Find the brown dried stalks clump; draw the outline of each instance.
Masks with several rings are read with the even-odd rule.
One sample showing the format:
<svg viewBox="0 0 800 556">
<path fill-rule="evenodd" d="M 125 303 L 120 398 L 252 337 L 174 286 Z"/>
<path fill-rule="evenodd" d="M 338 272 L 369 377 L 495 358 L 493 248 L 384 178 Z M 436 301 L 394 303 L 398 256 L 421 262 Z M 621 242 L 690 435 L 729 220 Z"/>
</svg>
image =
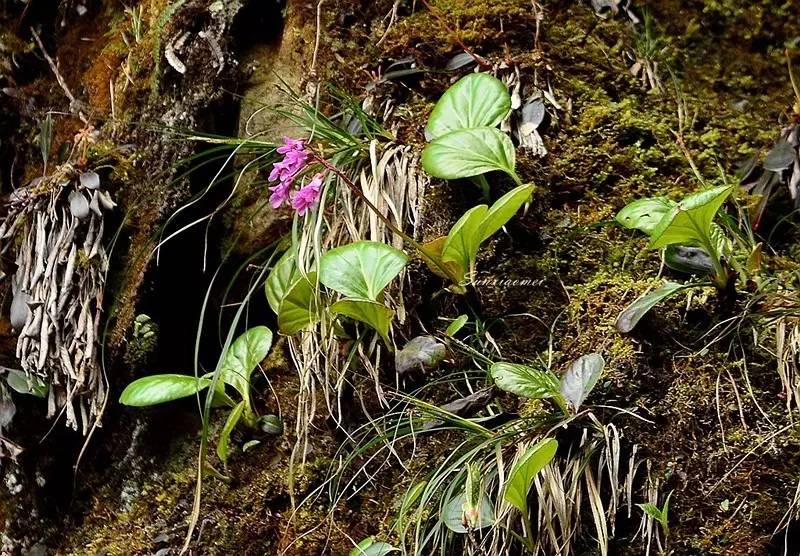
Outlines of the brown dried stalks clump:
<svg viewBox="0 0 800 556">
<path fill-rule="evenodd" d="M 65 414 L 67 425 L 86 434 L 102 413 L 107 394 L 107 386 L 102 376 L 98 345 L 104 286 L 108 265 L 108 257 L 103 243 L 104 213 L 116 206 L 109 194 L 102 189 L 99 175 L 94 172 L 79 173 L 72 165 L 64 164 L 46 177 L 36 179 L 11 194 L 6 202 L 6 213 L 0 220 L 0 255 L 13 250 L 16 254 L 16 269 L 12 276 L 11 325 L 19 332 L 16 354 L 32 392 L 44 385 L 48 386 L 48 417 Z"/>
</svg>

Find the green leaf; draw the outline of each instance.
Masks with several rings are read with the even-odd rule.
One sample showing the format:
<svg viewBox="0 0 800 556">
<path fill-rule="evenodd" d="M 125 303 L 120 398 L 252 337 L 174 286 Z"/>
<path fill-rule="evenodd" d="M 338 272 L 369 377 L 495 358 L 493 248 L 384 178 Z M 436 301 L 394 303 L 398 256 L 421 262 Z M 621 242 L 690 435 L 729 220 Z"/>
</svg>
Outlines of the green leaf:
<svg viewBox="0 0 800 556">
<path fill-rule="evenodd" d="M 528 449 L 515 463 L 509 475 L 504 491 L 503 499 L 524 514 L 528 512 L 527 495 L 535 477 L 554 457 L 558 447 L 557 441 L 551 438 L 543 440 Z"/>
<path fill-rule="evenodd" d="M 667 212 L 677 204 L 666 197 L 656 197 L 640 199 L 629 204 L 619 211 L 616 217 L 616 221 L 621 225 L 629 229 L 636 229 L 650 235 Z"/>
<path fill-rule="evenodd" d="M 661 301 L 675 294 L 681 290 L 691 286 L 668 282 L 662 286 L 639 297 L 621 312 L 616 321 L 616 327 L 620 332 L 625 333 L 632 331 L 644 315 L 648 312 L 657 304 Z"/>
<path fill-rule="evenodd" d="M 503 171 L 518 181 L 515 171 L 515 153 L 513 144 L 508 136 L 495 128 L 482 127 L 454 131 L 440 137 L 426 146 L 422 154 L 422 165 L 426 172 L 435 177 L 449 180 L 472 177 L 491 171 Z"/>
<path fill-rule="evenodd" d="M 497 362 L 491 366 L 490 373 L 496 384 L 502 390 L 533 399 L 550 398 L 559 396 L 559 382 L 557 377 L 548 371 L 542 371 L 526 365 L 503 362 Z"/>
<path fill-rule="evenodd" d="M 263 432 L 273 435 L 282 435 L 284 430 L 283 423 L 277 415 L 271 414 L 259 417 L 257 424 Z"/>
<path fill-rule="evenodd" d="M 716 250 L 717 254 L 721 257 L 727 257 L 732 250 L 731 243 L 724 230 L 721 226 L 716 223 L 712 223 L 709 232 L 709 237 L 712 245 Z"/>
<path fill-rule="evenodd" d="M 500 123 L 507 116 L 511 109 L 511 98 L 504 83 L 489 74 L 481 73 L 472 73 L 460 79 L 445 92 L 434 107 L 426 127 L 426 133 L 430 138 L 435 139 L 449 132 L 461 129 L 483 127 L 493 127 Z"/>
<path fill-rule="evenodd" d="M 388 336 L 389 327 L 394 315 L 394 311 L 382 304 L 368 299 L 357 299 L 347 298 L 339 301 L 330 306 L 329 311 L 333 314 L 340 314 L 363 323 L 377 331 L 387 346 L 391 348 L 391 343 Z"/>
<path fill-rule="evenodd" d="M 490 207 L 482 223 L 482 236 L 481 240 L 484 241 L 493 235 L 513 217 L 516 213 L 530 198 L 534 190 L 534 186 L 530 184 L 519 186 L 505 194 Z"/>
<path fill-rule="evenodd" d="M 442 251 L 450 236 L 441 236 L 425 243 L 420 246 L 420 250 L 427 256 L 423 259 L 430 270 L 436 275 L 446 279 L 453 279 L 460 283 L 465 282 L 466 268 L 455 262 L 444 262 L 442 259 Z M 445 273 L 440 266 L 445 267 L 450 274 Z M 437 264 L 433 264 L 429 259 L 435 260 Z"/>
<path fill-rule="evenodd" d="M 652 518 L 660 523 L 662 520 L 662 513 L 660 509 L 656 506 L 650 503 L 646 503 L 642 504 L 637 504 L 644 512 Z"/>
<path fill-rule="evenodd" d="M 707 247 L 703 245 L 710 235 L 711 224 L 717 212 L 733 190 L 735 186 L 722 186 L 702 191 L 686 197 L 667 212 L 653 229 L 649 246 L 654 249 L 674 244 Z"/>
<path fill-rule="evenodd" d="M 427 481 L 423 480 L 414 484 L 414 485 L 407 490 L 401 502 L 398 514 L 402 517 L 410 511 L 414 507 L 421 496 L 424 490 L 427 485 Z"/>
<path fill-rule="evenodd" d="M 287 335 L 292 335 L 306 328 L 319 320 L 316 292 L 316 272 L 311 272 L 307 276 L 298 278 L 289 289 L 281 302 L 278 314 L 278 322 L 280 333 Z"/>
<path fill-rule="evenodd" d="M 242 452 L 245 453 L 252 449 L 253 448 L 261 444 L 261 441 L 257 440 L 251 440 L 243 444 L 242 448 Z"/>
<path fill-rule="evenodd" d="M 462 492 L 447 502 L 442 511 L 441 519 L 447 528 L 456 533 L 463 534 L 468 532 L 467 528 L 464 524 L 464 507 L 466 500 L 466 494 Z M 481 529 L 491 525 L 494 520 L 494 514 L 492 506 L 486 496 L 481 496 L 478 525 L 475 529 Z"/>
<path fill-rule="evenodd" d="M 265 283 L 265 292 L 269 305 L 276 314 L 278 314 L 281 302 L 286 295 L 291 286 L 300 278 L 300 274 L 297 269 L 295 252 L 292 250 L 287 250 L 280 258 L 271 271 Z"/>
<path fill-rule="evenodd" d="M 458 268 L 464 270 L 458 274 L 463 277 L 468 270 L 472 274 L 476 257 L 482 240 L 482 225 L 488 211 L 487 205 L 479 205 L 466 211 L 458 221 L 452 227 L 443 245 L 441 259 L 445 263 L 454 263 Z"/>
<path fill-rule="evenodd" d="M 445 332 L 447 335 L 452 337 L 467 323 L 469 318 L 468 315 L 462 314 L 451 322 L 448 326 Z"/>
<path fill-rule="evenodd" d="M 385 542 L 376 542 L 374 537 L 368 537 L 360 542 L 349 552 L 348 556 L 384 556 L 393 552 L 398 552 L 399 549 Z"/>
<path fill-rule="evenodd" d="M 29 379 L 25 372 L 14 369 L 8 369 L 8 373 L 6 377 L 6 382 L 10 388 L 19 393 L 30 395 L 41 398 L 45 398 L 49 390 L 49 385 L 37 377 L 33 376 Z"/>
<path fill-rule="evenodd" d="M 408 262 L 407 254 L 382 242 L 368 241 L 359 241 L 329 250 L 323 255 L 320 261 L 319 279 L 322 284 L 346 297 L 368 299 L 376 301 L 383 290 L 402 270 Z"/>
<path fill-rule="evenodd" d="M 592 354 L 584 355 L 573 361 L 568 370 L 561 380 L 560 389 L 561 394 L 573 410 L 577 411 L 588 395 L 593 389 L 602 374 L 605 363 L 604 359 L 600 353 L 593 353 Z"/>
<path fill-rule="evenodd" d="M 241 401 L 232 409 L 221 432 L 217 445 L 217 455 L 225 467 L 227 466 L 229 440 L 232 432 L 241 418 L 246 405 L 246 401 Z"/>
<path fill-rule="evenodd" d="M 160 404 L 189 396 L 201 391 L 211 384 L 211 380 L 187 375 L 175 374 L 161 374 L 141 378 L 131 383 L 125 388 L 120 396 L 120 403 L 127 406 L 142 407 Z"/>
<path fill-rule="evenodd" d="M 249 406 L 250 376 L 259 363 L 265 359 L 272 344 L 272 333 L 266 326 L 256 326 L 246 331 L 233 341 L 226 352 L 220 367 L 220 379 L 230 385 L 238 391 Z"/>
</svg>

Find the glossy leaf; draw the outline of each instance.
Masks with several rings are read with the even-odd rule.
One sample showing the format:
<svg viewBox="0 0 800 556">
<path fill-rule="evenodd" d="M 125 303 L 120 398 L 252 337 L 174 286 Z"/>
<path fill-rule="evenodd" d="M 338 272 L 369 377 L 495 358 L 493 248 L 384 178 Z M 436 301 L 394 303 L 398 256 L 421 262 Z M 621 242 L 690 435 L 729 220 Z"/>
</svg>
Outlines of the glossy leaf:
<svg viewBox="0 0 800 556">
<path fill-rule="evenodd" d="M 467 271 L 472 273 L 479 248 L 482 241 L 482 225 L 488 211 L 487 205 L 479 205 L 467 211 L 462 216 L 452 227 L 443 246 L 441 260 L 446 263 L 454 263 L 460 271 L 460 277 L 464 277 Z"/>
<path fill-rule="evenodd" d="M 465 524 L 464 513 L 464 507 L 466 500 L 466 496 L 463 492 L 448 501 L 443 508 L 441 518 L 447 528 L 456 533 L 463 534 L 469 532 Z M 493 508 L 485 495 L 480 499 L 479 522 L 478 526 L 474 529 L 481 529 L 492 525 L 494 518 Z"/>
<path fill-rule="evenodd" d="M 435 177 L 448 180 L 472 177 L 492 171 L 502 171 L 516 179 L 515 169 L 515 153 L 513 144 L 508 136 L 495 128 L 483 127 L 454 131 L 443 135 L 426 146 L 422 154 L 422 165 L 426 172 Z"/>
<path fill-rule="evenodd" d="M 517 459 L 508 477 L 502 498 L 525 515 L 528 511 L 527 498 L 528 492 L 536 476 L 554 457 L 558 447 L 557 441 L 551 438 L 543 440 L 526 450 L 524 454 Z"/>
<path fill-rule="evenodd" d="M 306 276 L 298 278 L 289 289 L 281 302 L 278 314 L 278 322 L 280 333 L 287 335 L 292 335 L 306 328 L 319 320 L 316 296 L 316 273 L 312 272 Z"/>
<path fill-rule="evenodd" d="M 296 264 L 296 258 L 293 250 L 287 250 L 281 257 L 270 272 L 265 284 L 265 293 L 269 304 L 275 314 L 279 313 L 280 306 L 281 302 L 290 288 L 300 277 Z"/>
<path fill-rule="evenodd" d="M 690 246 L 700 246 L 709 236 L 712 222 L 717 212 L 733 190 L 733 186 L 721 186 L 702 191 L 689 196 L 678 203 L 667 212 L 652 231 L 650 245 L 653 249 L 675 244 Z"/>
<path fill-rule="evenodd" d="M 600 353 L 594 353 L 582 356 L 572 362 L 566 373 L 562 378 L 560 386 L 560 392 L 574 412 L 578 410 L 594 387 L 602 374 L 605 363 L 604 359 Z"/>
<path fill-rule="evenodd" d="M 511 98 L 504 83 L 491 75 L 484 73 L 472 73 L 460 79 L 445 92 L 434 107 L 426 127 L 427 136 L 435 139 L 450 132 L 462 129 L 482 127 L 494 127 L 507 116 L 511 109 Z"/>
<path fill-rule="evenodd" d="M 644 315 L 648 312 L 657 304 L 661 301 L 675 294 L 688 286 L 680 284 L 668 282 L 662 286 L 639 297 L 621 312 L 616 321 L 616 327 L 620 332 L 625 333 L 632 331 Z"/>
<path fill-rule="evenodd" d="M 405 516 L 416 504 L 428 483 L 423 480 L 415 484 L 406 491 L 401 502 L 398 514 L 401 517 Z"/>
<path fill-rule="evenodd" d="M 348 298 L 339 301 L 330 306 L 329 310 L 333 314 L 340 314 L 363 323 L 377 331 L 387 346 L 392 347 L 388 334 L 391 321 L 394 315 L 394 311 L 382 304 L 378 302 L 367 299 L 355 299 Z"/>
<path fill-rule="evenodd" d="M 123 391 L 120 397 L 120 403 L 127 406 L 141 407 L 155 405 L 171 401 L 193 395 L 211 385 L 211 380 L 187 375 L 175 374 L 161 374 L 143 377 L 129 384 Z"/>
<path fill-rule="evenodd" d="M 268 434 L 277 435 L 283 434 L 284 428 L 283 423 L 277 415 L 271 414 L 262 416 L 258 420 L 258 425 L 262 431 Z"/>
<path fill-rule="evenodd" d="M 367 299 L 376 301 L 383 290 L 402 270 L 408 262 L 407 254 L 382 242 L 368 241 L 358 241 L 328 251 L 321 258 L 319 269 L 319 279 L 322 284 L 346 297 Z"/>
<path fill-rule="evenodd" d="M 256 326 L 246 331 L 232 342 L 227 351 L 220 366 L 220 376 L 221 380 L 235 388 L 249 405 L 250 377 L 253 371 L 266 357 L 272 344 L 272 333 L 266 326 Z"/>
<path fill-rule="evenodd" d="M 621 225 L 629 229 L 636 229 L 650 235 L 667 212 L 676 205 L 676 203 L 664 197 L 640 199 L 629 204 L 619 211 L 616 217 L 616 221 Z"/>
<path fill-rule="evenodd" d="M 503 362 L 493 363 L 490 369 L 490 373 L 496 384 L 500 389 L 525 397 L 535 399 L 555 397 L 559 395 L 559 382 L 557 377 L 548 371 L 542 371 L 526 365 Z"/>
<path fill-rule="evenodd" d="M 241 401 L 233 408 L 229 414 L 225 424 L 221 430 L 219 439 L 217 445 L 217 454 L 220 460 L 226 466 L 229 453 L 228 446 L 229 448 L 230 435 L 240 420 L 246 405 L 246 401 Z"/>
<path fill-rule="evenodd" d="M 508 222 L 525 203 L 529 201 L 534 189 L 534 185 L 523 185 L 515 188 L 504 195 L 491 206 L 484 218 L 482 225 L 482 236 L 481 240 L 484 241 L 493 235 Z"/>
</svg>

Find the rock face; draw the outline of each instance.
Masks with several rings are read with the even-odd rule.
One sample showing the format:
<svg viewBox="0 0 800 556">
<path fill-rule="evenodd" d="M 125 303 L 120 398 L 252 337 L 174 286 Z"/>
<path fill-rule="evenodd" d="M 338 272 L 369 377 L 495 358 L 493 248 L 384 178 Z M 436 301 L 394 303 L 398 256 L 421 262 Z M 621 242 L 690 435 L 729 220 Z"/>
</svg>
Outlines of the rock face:
<svg viewBox="0 0 800 556">
<path fill-rule="evenodd" d="M 532 361 L 555 346 L 555 357 L 565 361 L 599 350 L 606 356 L 606 371 L 595 392 L 598 405 L 632 407 L 649 417 L 620 424 L 626 453 L 648 457 L 647 482 L 674 491 L 670 546 L 677 553 L 763 554 L 775 548 L 769 534 L 782 522 L 797 481 L 796 438 L 770 435 L 786 421 L 771 357 L 748 345 L 746 388 L 734 381 L 746 370 L 720 345 L 699 353 L 678 350 L 692 335 L 675 322 L 700 324 L 701 300 L 687 313 L 674 306 L 638 336 L 618 336 L 612 322 L 633 292 L 651 287 L 656 256 L 632 256 L 631 240 L 606 223 L 631 198 L 656 193 L 675 196 L 697 188 L 685 153 L 705 177 L 773 144 L 791 97 L 782 49 L 797 42 L 798 7 L 791 3 L 702 1 L 653 3 L 654 25 L 645 33 L 643 13 L 629 2 L 466 0 L 435 3 L 431 10 L 411 2 L 206 0 L 96 1 L 5 2 L 0 17 L 0 168 L 6 220 L 23 184 L 41 185 L 70 170 L 70 191 L 33 209 L 3 241 L 4 305 L 0 328 L 0 461 L 4 482 L 0 498 L 1 552 L 13 554 L 176 554 L 183 544 L 194 499 L 200 423 L 194 401 L 150 410 L 125 409 L 116 402 L 121 389 L 134 378 L 158 372 L 192 373 L 198 316 L 208 296 L 209 321 L 226 323 L 253 276 L 250 256 L 268 248 L 291 229 L 292 215 L 265 207 L 268 160 L 191 138 L 196 135 L 255 137 L 267 142 L 300 134 L 292 93 L 313 103 L 322 84 L 330 84 L 364 102 L 406 150 L 419 149 L 429 108 L 454 77 L 475 69 L 475 54 L 508 83 L 524 114 L 515 123 L 519 172 L 539 187 L 529 212 L 484 249 L 478 264 L 486 284 L 466 299 L 440 295 L 441 285 L 424 270 L 414 269 L 406 288 L 405 338 L 435 330 L 445 320 L 476 311 L 484 324 L 506 318 L 506 328 L 489 324 L 480 346 L 511 360 Z M 294 407 L 303 385 L 282 341 L 263 365 L 270 382 L 255 399 L 262 413 L 282 413 L 284 437 L 235 432 L 227 481 L 205 477 L 199 524 L 189 547 L 198 554 L 345 554 L 356 540 L 390 531 L 396 502 L 411 482 L 452 450 L 449 440 L 435 437 L 421 447 L 422 456 L 385 469 L 331 513 L 326 490 L 342 440 L 365 419 L 355 408 L 334 425 L 320 412 L 292 482 L 287 469 L 294 446 Z M 37 241 L 47 245 L 56 229 L 94 225 L 94 241 L 54 255 L 58 308 L 70 263 L 94 301 L 84 322 L 80 356 L 93 351 L 92 383 L 107 399 L 82 420 L 65 409 L 65 418 L 47 419 L 47 401 L 10 391 L 9 369 L 20 369 L 17 344 L 48 299 L 38 297 L 19 279 L 31 262 L 17 256 L 36 249 L 39 214 L 52 210 L 56 218 Z M 429 240 L 446 231 L 464 210 L 482 201 L 469 184 L 434 184 L 419 202 L 419 236 Z M 639 517 L 622 508 L 609 518 L 616 527 L 611 553 L 640 554 Z M 42 366 L 33 368 L 43 380 L 69 373 L 58 343 L 46 339 Z M 213 369 L 220 346 L 217 329 L 200 334 L 200 366 Z M 446 358 L 437 370 L 422 368 L 409 382 L 426 380 L 427 374 L 471 371 L 472 361 Z M 75 332 L 82 309 L 64 298 L 64 322 Z M 102 426 L 86 436 L 63 425 L 93 423 L 95 414 Z M 266 323 L 272 318 L 259 298 L 249 316 Z M 348 410 L 361 404 L 349 390 L 340 401 Z M 53 393 L 68 399 L 72 382 L 66 380 Z M 225 418 L 215 414 L 210 435 L 217 436 Z M 98 192 L 107 192 L 118 206 L 105 206 Z M 507 286 L 518 280 L 532 280 L 536 287 Z M 489 192 L 496 197 L 507 184 L 498 181 Z M 779 263 L 791 270 L 793 250 Z M 524 414 L 533 408 L 522 404 L 509 410 Z M 435 403 L 453 403 L 448 390 Z M 55 416 L 67 405 L 53 399 Z"/>
</svg>

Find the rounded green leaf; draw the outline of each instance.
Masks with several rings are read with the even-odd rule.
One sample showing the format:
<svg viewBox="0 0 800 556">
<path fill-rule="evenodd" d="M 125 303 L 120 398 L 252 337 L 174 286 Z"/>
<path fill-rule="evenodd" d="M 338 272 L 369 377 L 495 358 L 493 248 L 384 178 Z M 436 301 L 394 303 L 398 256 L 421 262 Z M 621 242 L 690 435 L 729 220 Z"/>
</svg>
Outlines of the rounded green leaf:
<svg viewBox="0 0 800 556">
<path fill-rule="evenodd" d="M 9 369 L 6 378 L 6 382 L 8 386 L 18 393 L 32 395 L 41 398 L 45 398 L 49 390 L 49 385 L 36 376 L 28 377 L 25 372 L 14 369 Z"/>
<path fill-rule="evenodd" d="M 300 276 L 296 264 L 295 252 L 290 249 L 282 255 L 271 271 L 265 283 L 265 293 L 269 304 L 273 311 L 278 314 L 281 302 L 290 288 Z"/>
<path fill-rule="evenodd" d="M 562 378 L 560 388 L 560 392 L 571 408 L 576 412 L 588 395 L 593 389 L 602 374 L 605 363 L 604 359 L 600 353 L 592 353 L 580 357 L 572 362 L 567 372 Z"/>
<path fill-rule="evenodd" d="M 657 197 L 640 199 L 629 204 L 619 211 L 616 217 L 617 223 L 629 229 L 636 229 L 650 235 L 663 217 L 676 203 L 665 197 Z"/>
<path fill-rule="evenodd" d="M 495 128 L 481 127 L 454 131 L 443 135 L 426 146 L 422 154 L 422 165 L 426 172 L 435 177 L 448 180 L 472 177 L 492 171 L 502 171 L 516 179 L 515 169 L 515 152 L 513 144 L 508 136 Z"/>
<path fill-rule="evenodd" d="M 306 276 L 298 278 L 289 289 L 281 302 L 278 314 L 278 322 L 280 333 L 287 335 L 292 335 L 306 328 L 319 320 L 315 283 L 317 274 L 313 272 Z"/>
<path fill-rule="evenodd" d="M 693 247 L 687 247 L 676 245 L 671 245 L 666 248 L 664 254 L 664 262 L 670 268 L 679 272 L 690 274 L 698 274 L 711 275 L 714 271 L 713 262 L 707 252 L 701 248 Z"/>
<path fill-rule="evenodd" d="M 211 384 L 211 380 L 187 375 L 175 374 L 161 374 L 141 378 L 129 384 L 123 391 L 120 397 L 120 403 L 128 406 L 141 407 L 155 405 L 171 401 L 192 395 L 206 388 Z"/>
<path fill-rule="evenodd" d="M 797 156 L 795 149 L 789 142 L 783 141 L 773 147 L 764 159 L 763 166 L 766 170 L 777 172 L 781 172 L 793 164 Z"/>
<path fill-rule="evenodd" d="M 456 264 L 462 271 L 458 274 L 462 276 L 468 271 L 472 273 L 479 248 L 483 240 L 483 224 L 489 208 L 485 205 L 479 205 L 466 211 L 458 221 L 452 227 L 444 243 L 442 250 L 441 260 L 445 263 L 451 262 Z"/>
<path fill-rule="evenodd" d="M 504 83 L 493 76 L 483 73 L 472 73 L 460 79 L 445 92 L 434 107 L 426 127 L 426 135 L 433 140 L 452 131 L 469 128 L 497 126 L 511 111 L 511 97 Z"/>
<path fill-rule="evenodd" d="M 620 332 L 625 333 L 632 331 L 644 315 L 648 312 L 657 304 L 661 301 L 675 294 L 688 286 L 669 282 L 654 290 L 639 297 L 621 312 L 616 321 L 616 327 Z"/>
<path fill-rule="evenodd" d="M 456 533 L 462 534 L 468 533 L 468 529 L 464 524 L 464 506 L 466 502 L 466 494 L 463 492 L 449 500 L 447 504 L 443 507 L 441 518 L 447 528 Z M 494 518 L 494 513 L 491 504 L 486 496 L 482 495 L 480 499 L 480 504 L 478 514 L 478 525 L 475 529 L 480 529 L 492 525 Z"/>
<path fill-rule="evenodd" d="M 385 556 L 394 552 L 399 552 L 399 549 L 385 542 L 376 542 L 374 537 L 368 537 L 360 542 L 349 552 L 348 556 Z"/>
<path fill-rule="evenodd" d="M 319 268 L 320 282 L 327 287 L 347 297 L 360 298 L 376 301 L 383 290 L 402 270 L 408 262 L 407 254 L 382 242 L 368 241 L 358 241 L 328 251 L 321 258 Z"/>
<path fill-rule="evenodd" d="M 527 514 L 527 495 L 535 477 L 554 457 L 558 447 L 557 441 L 551 438 L 543 440 L 526 450 L 513 466 L 506 483 L 503 496 L 504 500 L 522 512 Z"/>
<path fill-rule="evenodd" d="M 414 369 L 425 370 L 429 370 L 436 367 L 446 356 L 447 350 L 445 345 L 432 336 L 426 335 L 422 335 L 414 338 L 395 354 L 395 369 L 398 374 L 402 375 L 407 372 Z"/>
</svg>

